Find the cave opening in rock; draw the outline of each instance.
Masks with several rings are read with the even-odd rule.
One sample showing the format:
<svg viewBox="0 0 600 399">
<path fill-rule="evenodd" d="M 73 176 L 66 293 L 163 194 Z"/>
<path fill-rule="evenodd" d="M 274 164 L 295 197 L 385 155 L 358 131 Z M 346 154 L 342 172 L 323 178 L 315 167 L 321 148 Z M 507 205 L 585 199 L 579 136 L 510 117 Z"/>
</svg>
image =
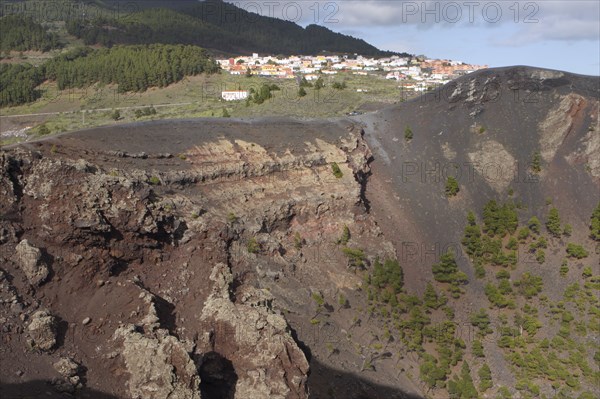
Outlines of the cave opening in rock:
<svg viewBox="0 0 600 399">
<path fill-rule="evenodd" d="M 233 399 L 235 396 L 235 389 L 238 377 L 233 366 L 232 362 L 218 353 L 213 351 L 204 354 L 199 369 L 199 373 L 201 380 L 200 386 L 201 394 L 203 399 Z"/>
</svg>

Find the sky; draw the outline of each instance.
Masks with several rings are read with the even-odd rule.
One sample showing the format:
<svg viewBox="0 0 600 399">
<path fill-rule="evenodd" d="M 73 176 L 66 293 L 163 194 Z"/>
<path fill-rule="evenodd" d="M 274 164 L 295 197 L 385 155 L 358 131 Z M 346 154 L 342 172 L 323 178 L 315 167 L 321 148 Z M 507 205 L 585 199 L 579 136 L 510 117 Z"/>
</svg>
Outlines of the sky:
<svg viewBox="0 0 600 399">
<path fill-rule="evenodd" d="M 454 60 L 494 67 L 514 65 L 527 65 L 561 70 L 588 75 L 600 75 L 600 0 L 571 1 L 544 0 L 530 1 L 504 0 L 488 1 L 464 0 L 417 1 L 395 0 L 338 0 L 334 1 L 298 0 L 225 0 L 250 11 L 294 22 L 304 26 L 314 23 L 324 26 L 334 31 L 360 38 L 381 49 Z"/>
</svg>

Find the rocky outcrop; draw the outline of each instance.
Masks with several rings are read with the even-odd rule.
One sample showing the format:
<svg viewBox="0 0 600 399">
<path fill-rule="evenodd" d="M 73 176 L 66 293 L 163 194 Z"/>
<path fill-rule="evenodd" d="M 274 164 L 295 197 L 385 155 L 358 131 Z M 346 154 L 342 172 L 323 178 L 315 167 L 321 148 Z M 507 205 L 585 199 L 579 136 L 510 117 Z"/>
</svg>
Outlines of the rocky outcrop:
<svg viewBox="0 0 600 399">
<path fill-rule="evenodd" d="M 322 269 L 315 257 L 326 237 L 338 235 L 345 223 L 352 224 L 356 215 L 365 216 L 364 190 L 372 156 L 357 125 L 344 123 L 316 125 L 308 136 L 300 124 L 301 134 L 285 135 L 285 141 L 264 140 L 263 126 L 259 134 L 228 135 L 209 138 L 196 136 L 184 148 L 174 151 L 178 156 L 162 156 L 149 147 L 141 157 L 138 150 L 106 150 L 106 142 L 98 146 L 84 142 L 47 143 L 1 154 L 0 190 L 8 195 L 0 199 L 2 209 L 13 212 L 10 223 L 0 225 L 0 245 L 18 249 L 9 267 L 19 266 L 32 286 L 48 283 L 40 290 L 26 289 L 43 300 L 30 303 L 58 311 L 69 325 L 63 343 L 65 351 L 91 369 L 85 374 L 86 388 L 114 389 L 118 397 L 161 399 L 166 398 L 306 398 L 309 365 L 280 310 L 279 300 L 287 298 L 299 303 L 294 312 L 303 312 L 304 300 L 288 287 L 272 295 L 254 280 L 233 283 L 232 268 L 264 281 L 286 280 L 300 264 L 303 277 Z M 55 347 L 56 319 L 40 314 L 31 325 L 31 346 L 44 350 Z M 62 392 L 76 392 L 82 377 L 73 373 L 77 364 L 58 358 L 52 361 L 61 377 L 55 379 L 54 388 Z M 359 278 L 331 270 L 345 287 L 356 287 Z M 249 254 L 245 245 L 250 236 L 258 240 L 261 254 Z M 302 235 L 304 256 L 293 244 L 293 229 Z M 42 251 L 25 240 L 17 245 L 25 230 Z M 131 286 L 131 272 L 140 266 L 140 277 Z M 346 271 L 346 260 L 340 255 L 340 269 Z M 107 374 L 117 380 L 114 385 L 105 382 Z M 22 312 L 22 320 L 28 320 L 29 312 Z M 294 279 L 292 286 L 306 286 Z M 334 162 L 342 173 L 334 173 Z M 212 280 L 200 277 L 212 273 Z M 120 309 L 114 315 L 106 309 Z M 34 231 L 23 229 L 35 225 Z"/>
<path fill-rule="evenodd" d="M 39 286 L 45 282 L 49 275 L 48 267 L 42 259 L 42 255 L 40 250 L 29 243 L 27 239 L 23 240 L 16 246 L 15 253 L 16 260 L 28 279 L 29 283 L 35 286 Z"/>
<path fill-rule="evenodd" d="M 118 328 L 114 335 L 115 340 L 122 342 L 122 348 L 121 353 L 127 370 L 130 375 L 128 385 L 130 397 L 134 399 L 169 399 L 173 398 L 190 399 L 200 399 L 199 385 L 200 381 L 196 367 L 188 352 L 186 346 L 175 337 L 169 334 L 168 330 L 159 328 L 159 320 L 154 303 L 154 297 L 149 293 L 144 291 L 140 294 L 150 309 L 138 325 L 131 324 Z"/>
<path fill-rule="evenodd" d="M 57 342 L 57 320 L 48 310 L 39 310 L 32 315 L 31 322 L 28 327 L 28 331 L 31 339 L 30 343 L 32 347 L 44 351 L 48 351 L 54 348 Z"/>
<path fill-rule="evenodd" d="M 498 192 L 501 192 L 508 187 L 516 175 L 517 171 L 517 163 L 515 159 L 507 150 L 503 145 L 496 141 L 492 140 L 488 140 L 480 144 L 474 152 L 468 153 L 469 159 L 478 175 L 482 177 L 486 183 Z"/>
<path fill-rule="evenodd" d="M 275 313 L 269 307 L 273 298 L 266 292 L 248 287 L 239 297 L 239 302 L 233 302 L 230 296 L 230 287 L 234 279 L 229 269 L 225 264 L 217 264 L 212 271 L 210 278 L 214 283 L 212 294 L 206 302 L 201 319 L 211 326 L 211 330 L 205 335 L 204 352 L 211 352 L 215 351 L 232 362 L 237 374 L 237 382 L 235 386 L 235 398 L 271 398 L 286 399 L 308 397 L 306 382 L 309 366 L 304 354 L 292 338 L 286 321 L 282 316 Z"/>
<path fill-rule="evenodd" d="M 540 134 L 540 141 L 541 155 L 546 163 L 550 163 L 568 134 L 573 130 L 575 121 L 580 115 L 587 105 L 584 97 L 573 93 L 562 97 L 557 105 L 549 111 L 545 118 L 541 120 L 538 126 Z"/>
</svg>

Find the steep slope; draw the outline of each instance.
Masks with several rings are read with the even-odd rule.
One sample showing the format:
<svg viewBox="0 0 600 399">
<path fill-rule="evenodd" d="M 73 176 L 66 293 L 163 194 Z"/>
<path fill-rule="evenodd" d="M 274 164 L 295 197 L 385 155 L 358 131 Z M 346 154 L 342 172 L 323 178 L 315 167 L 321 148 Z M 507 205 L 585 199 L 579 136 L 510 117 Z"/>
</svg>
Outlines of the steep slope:
<svg viewBox="0 0 600 399">
<path fill-rule="evenodd" d="M 428 242 L 460 242 L 467 210 L 480 210 L 489 199 L 511 199 L 525 203 L 528 215 L 544 216 L 548 197 L 574 227 L 579 226 L 583 236 L 593 209 L 597 204 L 600 174 L 598 148 L 600 136 L 598 126 L 598 99 L 600 95 L 600 82 L 598 78 L 527 67 L 511 67 L 482 70 L 456 80 L 431 93 L 364 118 L 366 138 L 375 154 L 375 177 L 388 180 L 385 185 L 402 197 L 392 206 L 403 210 L 407 222 L 420 228 L 419 238 Z M 444 192 L 447 176 L 456 176 L 461 190 L 456 198 L 447 199 Z M 536 151 L 541 153 L 542 167 L 540 174 L 532 173 L 531 166 Z M 412 130 L 414 138 L 407 142 L 404 137 L 407 126 Z M 413 236 L 411 231 L 399 241 Z"/>
<path fill-rule="evenodd" d="M 365 137 L 374 154 L 373 171 L 366 191 L 372 212 L 385 234 L 393 243 L 406 275 L 406 284 L 413 292 L 424 293 L 428 282 L 433 281 L 432 268 L 448 250 L 452 250 L 460 269 L 469 279 L 459 300 L 449 300 L 455 311 L 454 323 L 467 348 L 465 356 L 472 368 L 487 363 L 491 368 L 495 387 L 503 385 L 526 396 L 540 390 L 549 397 L 577 397 L 579 393 L 567 391 L 573 387 L 589 391 L 598 372 L 593 355 L 597 352 L 598 318 L 594 315 L 598 308 L 597 281 L 600 271 L 598 242 L 590 238 L 590 217 L 600 202 L 600 129 L 598 125 L 600 82 L 598 78 L 527 67 L 513 67 L 484 70 L 468 75 L 422 97 L 364 117 Z M 553 377 L 543 368 L 553 360 L 535 354 L 538 347 L 557 336 L 557 346 L 541 351 L 552 356 L 580 356 L 585 359 L 584 372 L 571 363 L 574 378 Z M 492 201 L 508 204 L 508 213 L 518 215 L 519 228 L 529 225 L 531 235 L 514 242 L 521 230 L 495 234 L 491 227 Z M 483 237 L 466 241 L 483 249 L 483 254 L 469 253 L 463 240 L 469 210 L 475 213 L 475 229 Z M 523 292 L 519 285 L 526 273 L 542 278 L 543 290 L 539 296 Z M 482 308 L 487 311 L 493 334 L 482 333 L 472 322 L 472 316 Z M 567 321 L 573 313 L 577 322 L 589 329 L 569 334 L 569 323 L 556 319 L 564 312 Z M 550 221 L 553 207 L 557 209 L 560 219 L 560 230 L 556 235 L 543 225 Z M 582 245 L 589 254 L 579 260 L 566 252 L 568 244 Z M 460 190 L 456 196 L 446 196 L 445 191 L 449 175 L 455 177 Z M 574 355 L 561 350 L 560 340 L 566 337 L 571 347 L 578 347 L 587 355 Z M 544 329 L 523 334 L 522 315 Z M 471 347 L 474 341 L 484 342 L 485 358 L 473 355 Z M 527 340 L 506 346 L 505 331 Z M 531 219 L 535 215 L 541 222 L 540 234 L 533 233 Z M 574 305 L 573 292 L 589 295 L 590 302 L 580 298 Z M 448 395 L 446 390 L 432 389 L 429 394 L 439 397 Z M 538 366 L 527 362 L 532 353 L 541 360 Z M 454 290 L 443 283 L 433 283 L 437 290 Z M 405 139 L 407 128 L 412 132 L 412 140 Z M 501 287 L 502 296 L 494 294 L 494 287 Z M 585 272 L 586 266 L 596 278 Z M 588 333 L 597 338 L 588 339 Z"/>
</svg>

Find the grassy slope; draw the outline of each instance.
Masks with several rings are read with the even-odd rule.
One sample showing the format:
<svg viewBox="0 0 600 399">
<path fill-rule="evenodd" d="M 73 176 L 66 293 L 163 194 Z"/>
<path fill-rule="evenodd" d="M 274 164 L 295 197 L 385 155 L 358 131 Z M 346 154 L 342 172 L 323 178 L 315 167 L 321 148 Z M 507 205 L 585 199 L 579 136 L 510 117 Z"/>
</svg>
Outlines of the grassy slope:
<svg viewBox="0 0 600 399">
<path fill-rule="evenodd" d="M 346 73 L 326 78 L 327 82 L 346 80 L 348 87 L 344 90 L 331 90 L 330 85 L 318 92 L 311 88 L 307 89 L 307 96 L 299 98 L 297 94 L 298 89 L 295 80 L 285 80 L 254 77 L 249 78 L 222 74 L 189 77 L 180 82 L 163 89 L 153 88 L 143 93 L 118 94 L 115 86 L 96 86 L 86 89 L 58 91 L 54 82 L 46 82 L 41 87 L 44 92 L 42 98 L 31 104 L 3 109 L 3 116 L 41 113 L 58 112 L 62 114 L 44 116 L 36 123 L 37 127 L 44 121 L 53 133 L 109 124 L 130 122 L 137 120 L 221 116 L 225 106 L 232 117 L 291 116 L 303 118 L 339 116 L 356 109 L 366 103 L 376 102 L 393 103 L 400 100 L 401 95 L 397 82 L 384 79 L 382 76 L 362 76 Z M 245 101 L 223 102 L 220 98 L 221 90 L 258 88 L 264 83 L 275 83 L 281 87 L 281 91 L 274 91 L 274 97 L 261 105 L 253 103 L 246 107 Z M 135 119 L 135 108 L 159 104 L 181 104 L 169 106 L 157 106 L 157 115 Z M 2 131 L 8 130 L 25 118 L 2 118 Z M 116 122 L 110 118 L 112 109 L 120 109 L 122 119 Z M 103 110 L 86 112 L 85 121 L 80 110 L 98 110 Z M 369 89 L 366 93 L 355 91 L 358 89 Z"/>
</svg>

